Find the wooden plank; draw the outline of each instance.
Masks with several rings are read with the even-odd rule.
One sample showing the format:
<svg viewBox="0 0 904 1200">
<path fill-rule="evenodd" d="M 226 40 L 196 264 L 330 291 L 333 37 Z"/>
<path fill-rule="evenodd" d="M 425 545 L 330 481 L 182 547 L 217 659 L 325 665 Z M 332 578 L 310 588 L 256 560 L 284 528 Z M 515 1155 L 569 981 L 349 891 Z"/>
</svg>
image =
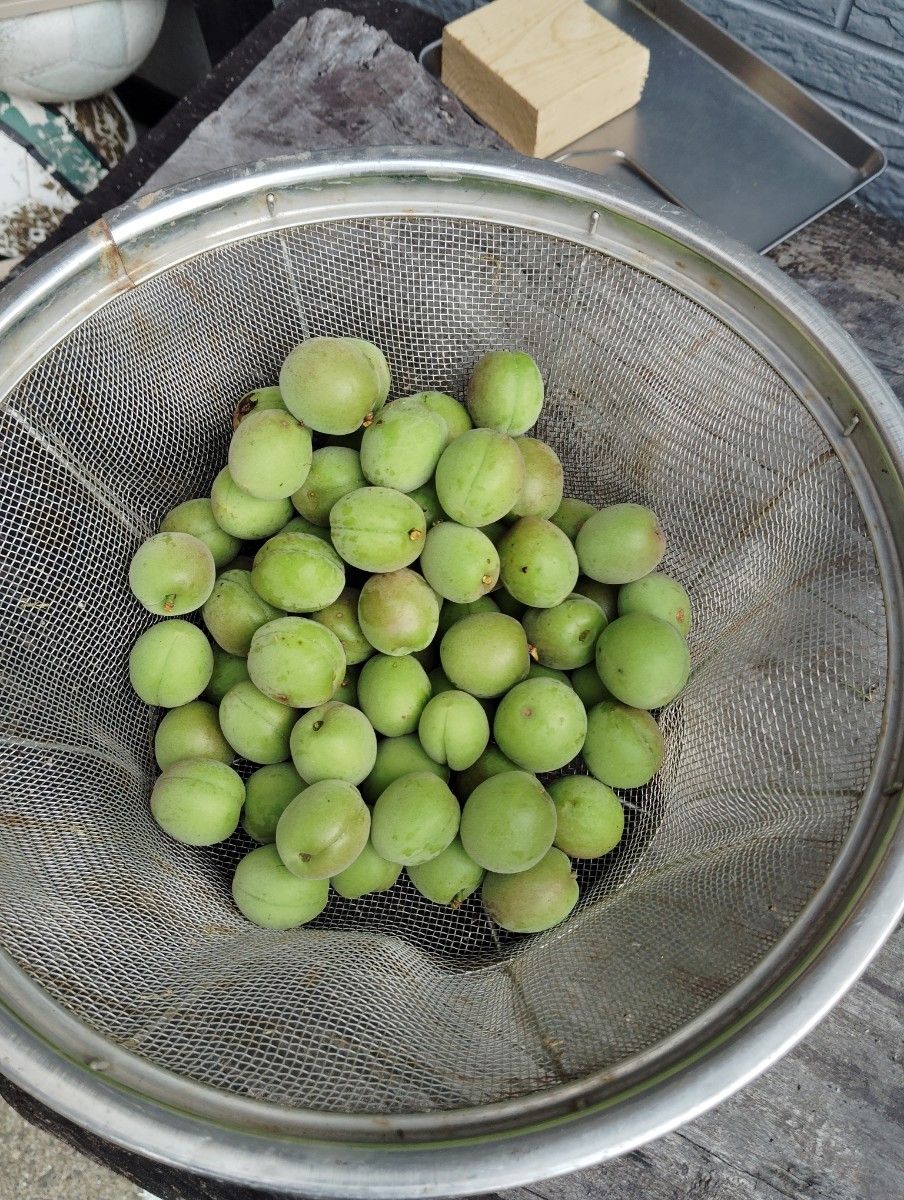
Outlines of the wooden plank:
<svg viewBox="0 0 904 1200">
<path fill-rule="evenodd" d="M 649 51 L 581 0 L 495 0 L 447 25 L 443 34 L 442 80 L 465 104 L 520 152 L 544 158 L 638 103 L 649 67 Z"/>
</svg>

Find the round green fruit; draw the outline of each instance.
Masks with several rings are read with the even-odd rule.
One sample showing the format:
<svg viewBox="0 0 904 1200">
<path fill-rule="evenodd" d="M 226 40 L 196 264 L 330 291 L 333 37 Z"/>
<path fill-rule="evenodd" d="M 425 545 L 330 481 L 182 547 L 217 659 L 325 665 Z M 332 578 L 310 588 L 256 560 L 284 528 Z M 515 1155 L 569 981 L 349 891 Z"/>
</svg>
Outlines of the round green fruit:
<svg viewBox="0 0 904 1200">
<path fill-rule="evenodd" d="M 286 524 L 279 533 L 304 533 L 318 538 L 332 547 L 329 529 L 314 524 L 303 516 L 296 514 Z"/>
<path fill-rule="evenodd" d="M 279 819 L 276 830 L 276 847 L 284 864 L 292 874 L 304 879 L 328 879 L 342 872 L 358 858 L 368 841 L 371 823 L 370 812 L 356 787 L 346 781 L 327 779 L 311 784 L 290 803 Z"/>
<path fill-rule="evenodd" d="M 306 786 L 291 762 L 281 762 L 260 767 L 250 775 L 246 782 L 246 790 L 242 821 L 245 832 L 254 840 L 263 844 L 272 843 L 275 839 L 276 824 L 287 806 Z"/>
<path fill-rule="evenodd" d="M 398 401 L 408 407 L 423 406 L 443 419 L 446 426 L 446 446 L 460 435 L 472 428 L 472 422 L 464 405 L 446 393 L 433 391 L 424 391 L 405 397 Z"/>
<path fill-rule="evenodd" d="M 329 896 L 329 881 L 300 879 L 286 869 L 274 845 L 262 845 L 251 851 L 239 862 L 233 878 L 232 893 L 235 904 L 245 918 L 264 929 L 285 930 L 296 928 L 315 919 L 325 909 Z"/>
<path fill-rule="evenodd" d="M 487 747 L 490 732 L 488 718 L 479 700 L 467 693 L 455 689 L 438 694 L 428 702 L 421 715 L 418 726 L 418 736 L 425 750 L 437 762 L 447 764 L 454 771 L 464 770 L 473 765 Z"/>
<path fill-rule="evenodd" d="M 190 535 L 202 541 L 210 550 L 217 570 L 222 569 L 234 559 L 241 549 L 241 541 L 227 533 L 217 524 L 213 514 L 212 504 L 209 498 L 190 499 L 177 506 L 166 515 L 160 525 L 160 533 L 181 533 Z"/>
<path fill-rule="evenodd" d="M 446 448 L 437 464 L 435 482 L 438 498 L 446 514 L 461 525 L 480 527 L 498 520 L 507 514 L 518 500 L 524 480 L 524 461 L 518 446 L 511 437 L 491 429 L 472 429 L 460 435 Z"/>
<path fill-rule="evenodd" d="M 479 599 L 496 585 L 499 574 L 499 556 L 493 543 L 478 529 L 460 525 L 454 522 L 444 521 L 433 526 L 427 533 L 420 561 L 420 568 L 431 587 L 444 598 L 459 604 L 466 604 Z"/>
<path fill-rule="evenodd" d="M 518 771 L 518 767 L 501 751 L 495 743 L 491 743 L 471 766 L 458 774 L 455 785 L 457 793 L 462 801 L 467 799 L 477 786 L 495 775 Z"/>
<path fill-rule="evenodd" d="M 234 753 L 221 732 L 216 708 L 211 704 L 201 700 L 194 700 L 182 706 L 170 710 L 165 714 L 157 728 L 155 736 L 155 758 L 160 769 L 165 770 L 174 763 L 192 759 L 208 759 L 231 763 Z"/>
<path fill-rule="evenodd" d="M 549 519 L 568 536 L 573 544 L 579 531 L 586 522 L 597 510 L 587 502 L 574 498 L 563 498 L 554 513 Z"/>
<path fill-rule="evenodd" d="M 527 638 L 518 620 L 500 613 L 480 613 L 460 619 L 443 636 L 440 646 L 440 656 L 443 670 L 456 687 L 480 698 L 500 696 L 528 675 L 530 661 Z"/>
<path fill-rule="evenodd" d="M 422 551 L 426 532 L 424 513 L 416 501 L 399 491 L 387 488 L 365 487 L 349 493 L 336 502 L 330 513 L 331 534 L 335 548 L 346 562 L 362 570 L 375 573 L 397 571 L 413 562 Z"/>
<path fill-rule="evenodd" d="M 392 656 L 378 654 L 366 662 L 358 679 L 358 701 L 360 707 L 378 733 L 390 738 L 412 733 L 417 729 L 419 719 L 432 693 L 430 679 L 419 662 L 412 655 Z"/>
<path fill-rule="evenodd" d="M 661 767 L 664 753 L 664 743 L 660 728 L 649 712 L 622 704 L 615 700 L 610 699 L 601 701 L 589 709 L 587 731 L 583 752 L 584 760 L 592 775 L 608 786 L 628 789 L 640 787 L 649 782 Z"/>
<path fill-rule="evenodd" d="M 465 604 L 447 600 L 441 607 L 437 635 L 441 639 L 451 626 L 468 616 L 484 613 L 499 612 L 496 601 L 489 596 L 482 596 Z"/>
<path fill-rule="evenodd" d="M 232 413 L 232 426 L 235 431 L 247 416 L 253 413 L 273 410 L 286 411 L 279 388 L 275 386 L 267 386 L 247 392 L 237 403 Z"/>
<path fill-rule="evenodd" d="M 253 572 L 231 567 L 217 577 L 213 590 L 202 610 L 204 623 L 217 645 L 230 654 L 247 657 L 253 635 L 261 627 L 283 614 L 260 596 L 253 585 Z"/>
<path fill-rule="evenodd" d="M 550 608 L 561 603 L 572 591 L 578 578 L 578 562 L 574 547 L 565 534 L 549 521 L 537 516 L 527 516 L 518 520 L 503 537 L 499 545 L 502 581 L 507 591 L 519 601 L 533 608 Z"/>
<path fill-rule="evenodd" d="M 422 747 L 415 734 L 381 739 L 378 743 L 376 761 L 373 769 L 361 786 L 362 794 L 368 803 L 373 804 L 387 787 L 396 780 L 411 774 L 429 772 L 446 783 L 450 777 L 448 767 L 434 762 Z"/>
<path fill-rule="evenodd" d="M 326 434 L 339 435 L 351 433 L 361 426 L 367 416 L 380 406 L 385 395 L 385 375 L 374 360 L 373 350 L 365 351 L 357 339 L 314 337 L 293 348 L 280 369 L 279 384 L 284 402 L 289 412 L 310 429 Z"/>
<path fill-rule="evenodd" d="M 338 597 L 329 605 L 318 611 L 311 614 L 311 618 L 333 632 L 341 643 L 345 654 L 346 663 L 351 666 L 362 663 L 373 655 L 374 649 L 363 634 L 358 619 L 359 590 L 351 587 L 345 587 Z"/>
<path fill-rule="evenodd" d="M 128 579 L 131 591 L 148 612 L 162 616 L 180 616 L 196 610 L 205 602 L 211 593 L 216 577 L 216 569 L 212 553 L 204 541 L 189 533 L 158 533 L 142 543 L 131 560 Z"/>
<path fill-rule="evenodd" d="M 618 614 L 617 607 L 618 588 L 613 585 L 601 583 L 581 574 L 574 588 L 574 592 L 583 595 L 592 600 L 599 606 L 608 621 L 613 621 Z"/>
<path fill-rule="evenodd" d="M 151 809 L 153 817 L 162 830 L 180 843 L 193 846 L 207 846 L 222 842 L 234 832 L 238 825 L 244 798 L 244 786 L 239 775 L 222 761 L 195 759 L 174 763 L 157 778 L 151 796 Z"/>
<path fill-rule="evenodd" d="M 460 835 L 464 849 L 473 860 L 490 872 L 508 873 L 526 870 L 540 860 L 553 844 L 556 827 L 555 806 L 543 786 L 533 775 L 522 770 L 493 775 L 475 788 L 468 797 L 462 811 Z"/>
<path fill-rule="evenodd" d="M 307 708 L 322 704 L 332 698 L 345 676 L 346 664 L 341 642 L 331 631 L 314 621 L 301 617 L 284 617 L 270 622 L 255 633 L 248 656 L 248 669 L 251 680 L 259 690 L 272 699 L 293 708 Z"/>
<path fill-rule="evenodd" d="M 232 655 L 215 644 L 212 648 L 213 658 L 213 668 L 210 680 L 203 694 L 206 699 L 217 706 L 225 695 L 236 683 L 249 679 L 245 657 Z"/>
<path fill-rule="evenodd" d="M 666 621 L 676 627 L 686 638 L 690 630 L 692 617 L 690 600 L 687 592 L 682 585 L 665 573 L 654 572 L 640 579 L 622 586 L 618 593 L 618 611 L 620 616 L 635 612 L 643 612 Z"/>
<path fill-rule="evenodd" d="M 351 865 L 331 879 L 332 886 L 339 895 L 348 900 L 354 900 L 366 895 L 389 890 L 397 881 L 402 869 L 400 864 L 389 862 L 378 854 L 369 839 L 358 857 Z"/>
<path fill-rule="evenodd" d="M 282 532 L 267 540 L 255 556 L 251 577 L 254 590 L 268 603 L 287 612 L 315 612 L 333 603 L 345 587 L 345 568 L 335 550 L 321 539 L 306 533 Z"/>
<path fill-rule="evenodd" d="M 234 432 L 228 451 L 228 464 L 231 476 L 236 485 L 253 497 L 264 500 L 287 499 L 302 486 L 310 469 L 312 458 L 311 433 L 286 411 L 271 409 L 249 414 Z"/>
<path fill-rule="evenodd" d="M 587 714 L 580 699 L 570 686 L 551 679 L 535 678 L 526 680 L 512 688 L 503 698 L 496 711 L 493 728 L 494 737 L 501 750 L 524 770 L 541 773 L 557 770 L 572 760 L 581 751 L 587 731 Z"/>
<path fill-rule="evenodd" d="M 571 685 L 588 711 L 602 700 L 611 698 L 611 695 L 600 679 L 594 661 L 587 665 L 578 669 L 571 674 Z"/>
<path fill-rule="evenodd" d="M 625 823 L 624 812 L 619 798 L 609 787 L 595 779 L 584 776 L 569 776 L 556 779 L 549 784 L 549 793 L 556 807 L 557 823 L 555 845 L 572 858 L 593 859 L 611 852 L 621 840 Z"/>
<path fill-rule="evenodd" d="M 638 579 L 654 570 L 661 560 L 665 550 L 665 538 L 656 515 L 649 509 L 641 505 L 628 503 L 608 506 L 597 512 L 585 522 L 578 533 L 575 544 L 581 571 L 592 579 L 609 584 L 624 584 Z"/>
<path fill-rule="evenodd" d="M 357 666 L 347 666 L 344 679 L 332 698 L 339 702 L 357 706 L 358 701 L 357 694 L 357 687 L 360 670 Z"/>
<path fill-rule="evenodd" d="M 411 499 L 417 502 L 424 515 L 425 521 L 425 528 L 428 529 L 437 522 L 445 518 L 437 496 L 434 483 L 430 481 L 408 493 Z"/>
<path fill-rule="evenodd" d="M 291 497 L 292 505 L 300 515 L 318 527 L 329 528 L 331 508 L 344 496 L 365 486 L 367 482 L 361 469 L 360 458 L 357 450 L 341 446 L 327 446 L 314 451 L 309 472 L 303 484 Z"/>
<path fill-rule="evenodd" d="M 558 848 L 552 848 L 535 866 L 518 874 L 487 874 L 482 889 L 482 900 L 487 913 L 496 924 L 510 932 L 527 934 L 542 932 L 559 924 L 572 912 L 579 898 L 579 889 L 568 858 Z"/>
<path fill-rule="evenodd" d="M 213 671 L 213 655 L 210 645 L 201 630 L 185 621 L 176 619 L 161 622 L 149 628 L 138 638 L 129 656 L 129 674 L 131 685 L 140 698 L 149 705 L 172 708 L 184 705 L 196 699 L 208 685 Z"/>
<path fill-rule="evenodd" d="M 597 639 L 607 623 L 605 615 L 595 602 L 578 593 L 572 593 L 556 606 L 549 608 L 527 608 L 522 620 L 530 644 L 535 647 L 541 664 L 564 671 L 575 670 L 593 661 Z"/>
<path fill-rule="evenodd" d="M 256 540 L 269 537 L 278 532 L 292 516 L 292 506 L 289 499 L 264 500 L 251 496 L 240 488 L 233 479 L 228 467 L 223 468 L 215 478 L 211 491 L 212 512 L 218 525 L 233 537 L 244 540 Z"/>
<path fill-rule="evenodd" d="M 546 678 L 555 679 L 569 687 L 572 686 L 569 678 L 563 671 L 552 668 L 535 661 L 531 661 L 528 678 Z"/>
<path fill-rule="evenodd" d="M 406 406 L 397 401 L 386 406 L 375 418 L 363 435 L 360 456 L 363 473 L 370 483 L 408 493 L 425 484 L 431 479 L 447 441 L 447 427 L 444 419 L 423 405 Z"/>
<path fill-rule="evenodd" d="M 290 739 L 290 750 L 293 762 L 298 772 L 308 784 L 330 779 L 343 780 L 355 785 L 361 783 L 372 771 L 376 757 L 377 742 L 373 726 L 362 711 L 340 702 L 331 701 L 311 709 L 300 718 L 293 728 Z"/>
<path fill-rule="evenodd" d="M 372 838 L 374 848 L 384 859 L 404 865 L 417 865 L 437 856 L 449 845 L 458 831 L 460 812 L 458 801 L 445 782 L 428 772 L 419 772 L 401 777 L 386 787 L 377 800 L 373 811 Z"/>
<path fill-rule="evenodd" d="M 460 840 L 457 836 L 440 854 L 424 863 L 408 866 L 407 873 L 413 885 L 420 894 L 432 902 L 456 909 L 478 889 L 485 873 L 483 868 L 467 855 Z"/>
<path fill-rule="evenodd" d="M 615 698 L 634 708 L 655 709 L 667 705 L 678 696 L 687 682 L 690 670 L 690 659 L 685 639 L 675 626 L 642 612 L 634 612 L 618 618 L 603 630 L 596 647 L 596 666 L 602 682 Z"/>
<path fill-rule="evenodd" d="M 467 400 L 468 411 L 475 425 L 492 429 L 514 436 L 525 433 L 536 423 L 542 408 L 544 397 L 543 380 L 536 363 L 528 354 L 518 351 L 494 351 L 483 356 L 475 366 L 469 382 Z"/>
<path fill-rule="evenodd" d="M 372 575 L 361 589 L 358 606 L 358 619 L 366 640 L 380 652 L 389 655 L 408 655 L 427 648 L 437 632 L 440 604 L 433 590 L 422 576 L 407 568 L 386 573 Z"/>
<path fill-rule="evenodd" d="M 219 708 L 219 720 L 224 735 L 236 753 L 252 762 L 266 765 L 282 762 L 290 756 L 289 740 L 291 731 L 298 715 L 296 711 L 272 699 L 259 691 L 250 680 L 237 684 L 224 696 Z"/>
<path fill-rule="evenodd" d="M 522 436 L 516 439 L 525 467 L 524 481 L 518 498 L 510 513 L 517 517 L 532 515 L 550 519 L 557 511 L 561 502 L 564 483 L 563 467 L 556 453 L 545 443 L 537 439 Z"/>
</svg>

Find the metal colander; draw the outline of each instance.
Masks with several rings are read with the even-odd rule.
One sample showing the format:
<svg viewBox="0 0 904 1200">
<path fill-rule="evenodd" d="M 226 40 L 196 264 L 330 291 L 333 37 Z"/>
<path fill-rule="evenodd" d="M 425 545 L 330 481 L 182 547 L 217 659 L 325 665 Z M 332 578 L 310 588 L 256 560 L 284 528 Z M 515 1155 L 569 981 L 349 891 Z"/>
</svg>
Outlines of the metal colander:
<svg viewBox="0 0 904 1200">
<path fill-rule="evenodd" d="M 904 892 L 896 807 L 900 801 L 902 417 L 889 391 L 841 332 L 775 269 L 666 206 L 654 211 L 548 164 L 382 153 L 259 165 L 132 203 L 72 242 L 8 291 L 2 309 L 2 762 L 0 839 L 0 1065 L 41 1098 L 119 1142 L 219 1176 L 319 1195 L 440 1195 L 524 1181 L 620 1152 L 718 1100 L 803 1034 L 863 967 L 893 923 Z M 475 897 L 455 913 L 427 904 L 408 885 L 351 903 L 335 897 L 314 926 L 283 934 L 247 924 L 230 902 L 230 871 L 250 845 L 240 833 L 220 848 L 192 849 L 170 842 L 148 815 L 155 716 L 129 691 L 126 654 L 149 619 L 127 592 L 126 563 L 175 503 L 206 492 L 226 453 L 233 402 L 248 389 L 273 382 L 289 348 L 315 333 L 368 336 L 388 353 L 396 395 L 429 387 L 459 394 L 477 357 L 493 347 L 524 348 L 542 365 L 548 398 L 539 430 L 565 462 L 567 492 L 597 505 L 628 500 L 651 505 L 670 537 L 665 567 L 686 585 L 695 603 L 691 684 L 662 717 L 668 753 L 654 784 L 627 795 L 628 831 L 618 852 L 580 868 L 582 903 L 565 925 L 535 938 L 511 937 L 492 927 Z"/>
</svg>

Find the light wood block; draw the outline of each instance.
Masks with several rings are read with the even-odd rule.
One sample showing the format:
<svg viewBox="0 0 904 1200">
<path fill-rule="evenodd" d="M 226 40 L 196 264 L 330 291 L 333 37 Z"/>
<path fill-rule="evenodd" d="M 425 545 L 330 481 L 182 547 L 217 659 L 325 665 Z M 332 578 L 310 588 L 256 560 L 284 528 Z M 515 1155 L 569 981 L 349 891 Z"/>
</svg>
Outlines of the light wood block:
<svg viewBox="0 0 904 1200">
<path fill-rule="evenodd" d="M 638 103 L 649 67 L 649 51 L 581 0 L 497 0 L 446 25 L 443 36 L 442 81 L 469 108 L 520 152 L 539 157 L 548 156 Z"/>
</svg>

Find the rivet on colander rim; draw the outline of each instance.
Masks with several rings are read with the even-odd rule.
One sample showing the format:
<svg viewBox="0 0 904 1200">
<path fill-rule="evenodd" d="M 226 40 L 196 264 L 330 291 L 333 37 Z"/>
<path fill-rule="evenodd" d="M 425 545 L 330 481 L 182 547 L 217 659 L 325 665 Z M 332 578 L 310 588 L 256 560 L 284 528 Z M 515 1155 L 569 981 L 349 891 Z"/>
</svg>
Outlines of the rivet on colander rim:
<svg viewBox="0 0 904 1200">
<path fill-rule="evenodd" d="M 595 234 L 600 217 L 600 212 L 595 210 L 591 212 L 589 222 L 589 232 L 591 235 Z"/>
<path fill-rule="evenodd" d="M 270 216 L 273 216 L 275 211 L 276 198 L 274 192 L 268 192 L 265 197 L 268 210 Z"/>
<path fill-rule="evenodd" d="M 860 422 L 860 416 L 855 414 L 851 419 L 846 427 L 842 431 L 844 437 L 849 437 Z"/>
<path fill-rule="evenodd" d="M 110 1066 L 109 1062 L 107 1060 L 100 1058 L 94 1058 L 88 1061 L 87 1065 L 89 1069 L 95 1072 L 102 1072 L 108 1070 Z"/>
</svg>

